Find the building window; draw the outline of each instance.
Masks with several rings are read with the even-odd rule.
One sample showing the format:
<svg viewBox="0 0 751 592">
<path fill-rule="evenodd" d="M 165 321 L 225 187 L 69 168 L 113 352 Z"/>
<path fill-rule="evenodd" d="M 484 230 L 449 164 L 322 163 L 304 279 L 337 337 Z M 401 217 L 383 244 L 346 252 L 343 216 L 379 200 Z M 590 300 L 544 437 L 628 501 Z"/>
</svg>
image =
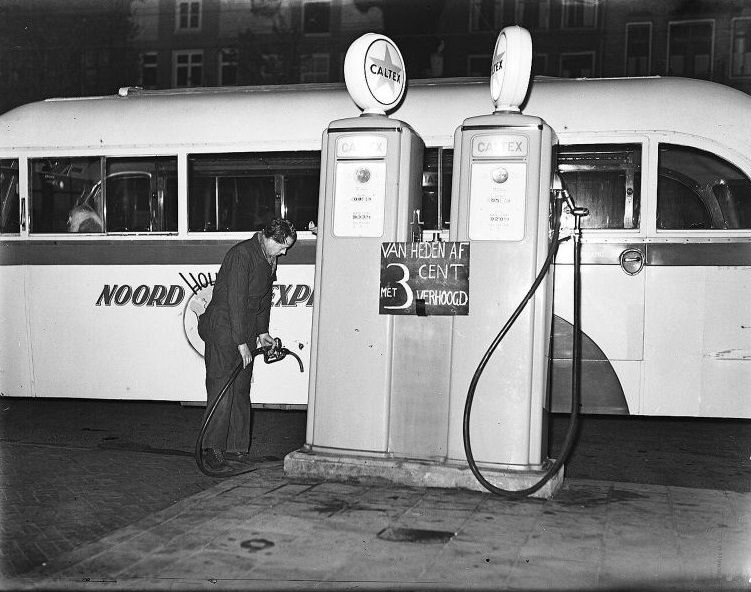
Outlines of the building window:
<svg viewBox="0 0 751 592">
<path fill-rule="evenodd" d="M 324 82 L 328 82 L 329 74 L 329 55 L 324 53 L 310 54 L 312 55 L 301 56 L 301 83 Z"/>
<path fill-rule="evenodd" d="M 652 27 L 651 23 L 628 23 L 626 26 L 626 43 L 625 72 L 626 76 L 646 76 L 650 74 L 651 51 L 651 35 Z"/>
<path fill-rule="evenodd" d="M 238 67 L 237 50 L 231 48 L 219 50 L 219 73 L 220 75 L 219 86 L 232 86 L 237 84 L 237 73 Z"/>
<path fill-rule="evenodd" d="M 91 93 L 98 92 L 100 84 L 100 74 L 109 71 L 109 55 L 107 51 L 102 48 L 97 47 L 83 50 L 82 58 L 83 74 L 83 87 L 85 93 Z"/>
<path fill-rule="evenodd" d="M 550 0 L 517 0 L 515 14 L 517 24 L 529 30 L 542 29 L 549 29 Z"/>
<path fill-rule="evenodd" d="M 491 59 L 489 55 L 481 54 L 483 55 L 472 55 L 468 56 L 468 65 L 467 76 L 474 77 L 489 77 L 491 66 Z"/>
<path fill-rule="evenodd" d="M 201 0 L 191 0 L 187 1 L 181 1 L 177 2 L 176 31 L 198 31 L 201 27 Z"/>
<path fill-rule="evenodd" d="M 282 56 L 278 54 L 261 54 L 258 69 L 258 78 L 261 84 L 282 84 L 290 82 L 286 77 L 286 70 L 285 62 Z"/>
<path fill-rule="evenodd" d="M 712 72 L 712 57 L 714 22 L 709 21 L 670 22 L 669 29 L 668 65 L 669 63 L 668 75 L 683 76 L 697 78 L 710 79 Z"/>
<path fill-rule="evenodd" d="M 736 77 L 751 76 L 751 17 L 733 19 L 732 26 L 732 49 L 731 76 Z"/>
<path fill-rule="evenodd" d="M 548 58 L 547 54 L 534 54 L 532 59 L 531 70 L 531 76 L 542 76 L 547 75 L 548 65 Z"/>
<path fill-rule="evenodd" d="M 330 20 L 331 6 L 329 0 L 305 0 L 302 13 L 303 23 L 303 32 L 306 34 L 325 34 L 330 32 Z"/>
<path fill-rule="evenodd" d="M 471 0 L 470 13 L 470 31 L 500 31 L 500 27 L 502 22 L 502 0 Z"/>
<path fill-rule="evenodd" d="M 595 52 L 583 52 L 577 53 L 561 54 L 560 61 L 560 76 L 567 78 L 589 78 L 594 76 L 594 72 Z"/>
<path fill-rule="evenodd" d="M 140 55 L 140 86 L 146 89 L 153 89 L 157 87 L 158 57 L 158 52 L 145 52 Z"/>
<path fill-rule="evenodd" d="M 174 53 L 174 87 L 193 87 L 202 85 L 203 57 L 202 51 L 183 51 Z"/>
<path fill-rule="evenodd" d="M 594 28 L 597 23 L 597 3 L 590 0 L 563 0 L 563 28 Z"/>
</svg>

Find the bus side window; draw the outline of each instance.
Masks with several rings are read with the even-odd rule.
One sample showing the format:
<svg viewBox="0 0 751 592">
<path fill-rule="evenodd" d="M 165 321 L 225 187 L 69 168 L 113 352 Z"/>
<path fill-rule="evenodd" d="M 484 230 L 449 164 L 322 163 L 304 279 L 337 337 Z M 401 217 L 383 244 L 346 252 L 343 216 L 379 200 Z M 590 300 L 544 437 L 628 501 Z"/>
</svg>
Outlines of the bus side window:
<svg viewBox="0 0 751 592">
<path fill-rule="evenodd" d="M 302 152 L 199 154 L 189 155 L 188 202 L 188 224 L 190 232 L 241 231 L 260 230 L 274 217 L 283 217 L 290 220 L 299 230 L 307 230 L 310 223 L 317 224 L 319 182 L 320 178 L 320 151 Z"/>
<path fill-rule="evenodd" d="M 307 230 L 310 226 L 317 227 L 318 205 L 319 201 L 318 197 L 320 178 L 320 169 L 314 169 L 285 175 L 284 182 L 284 204 L 282 214 L 283 218 L 291 220 L 298 230 Z"/>
<path fill-rule="evenodd" d="M 588 208 L 590 214 L 582 219 L 582 227 L 592 229 L 639 229 L 640 219 L 641 157 L 642 153 L 641 144 L 590 144 L 588 145 L 560 145 L 558 151 L 558 168 L 567 189 L 577 205 Z"/>
<path fill-rule="evenodd" d="M 20 234 L 20 228 L 19 203 L 18 184 L 18 173 L 19 165 L 17 160 L 4 159 L 0 159 L 0 233 L 5 234 Z"/>
<path fill-rule="evenodd" d="M 751 229 L 751 182 L 741 170 L 714 154 L 691 147 L 669 144 L 660 144 L 658 163 L 657 228 L 667 230 L 732 229 Z"/>
<path fill-rule="evenodd" d="M 658 178 L 658 188 L 657 229 L 708 229 L 713 228 L 712 217 L 710 212 L 701 198 L 698 187 L 689 179 L 677 175 L 673 172 L 662 171 Z"/>
<path fill-rule="evenodd" d="M 423 229 L 437 231 L 449 229 L 453 158 L 453 149 L 441 148 L 425 148 L 422 181 L 422 213 Z"/>
<path fill-rule="evenodd" d="M 108 232 L 177 232 L 177 162 L 176 157 L 146 157 L 142 158 L 106 158 L 105 211 L 106 228 Z"/>
<path fill-rule="evenodd" d="M 103 230 L 103 216 L 101 199 L 98 199 L 101 177 L 101 159 L 97 157 L 81 157 L 75 158 L 56 157 L 50 158 L 33 159 L 29 161 L 30 183 L 29 189 L 31 214 L 30 231 L 37 234 L 50 233 L 81 232 L 97 233 Z"/>
</svg>

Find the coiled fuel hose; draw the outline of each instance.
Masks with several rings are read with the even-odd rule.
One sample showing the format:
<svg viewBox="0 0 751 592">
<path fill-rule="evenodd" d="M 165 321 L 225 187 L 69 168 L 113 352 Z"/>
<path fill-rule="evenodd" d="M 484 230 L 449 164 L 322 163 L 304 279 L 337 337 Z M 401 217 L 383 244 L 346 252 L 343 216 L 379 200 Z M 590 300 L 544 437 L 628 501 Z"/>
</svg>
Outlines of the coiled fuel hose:
<svg viewBox="0 0 751 592">
<path fill-rule="evenodd" d="M 197 465 L 201 472 L 210 477 L 231 477 L 254 471 L 257 467 L 252 467 L 244 469 L 212 470 L 205 465 L 203 454 L 203 440 L 208 427 L 218 406 L 239 374 L 243 369 L 243 364 L 241 360 L 234 369 L 210 408 L 203 422 L 195 445 L 194 456 Z M 251 352 L 251 362 L 249 366 L 249 372 L 253 371 L 254 360 L 257 355 L 263 354 L 265 363 L 272 363 L 280 361 L 289 355 L 295 358 L 299 364 L 300 372 L 304 372 L 303 364 L 299 356 L 282 345 L 281 341 L 276 337 L 274 347 L 258 347 Z"/>
<path fill-rule="evenodd" d="M 573 236 L 574 240 L 573 327 L 572 378 L 572 403 L 570 419 L 562 450 L 558 457 L 547 469 L 539 481 L 529 487 L 519 490 L 509 490 L 497 487 L 488 481 L 482 474 L 474 458 L 471 447 L 470 426 L 471 411 L 477 385 L 486 365 L 501 342 L 523 311 L 526 305 L 533 296 L 549 269 L 556 256 L 559 244 L 566 241 L 568 237 L 559 240 L 560 220 L 562 201 L 560 197 L 556 199 L 553 224 L 554 230 L 548 256 L 529 290 L 490 345 L 480 362 L 472 378 L 466 399 L 463 417 L 463 440 L 465 452 L 470 469 L 480 484 L 491 493 L 513 498 L 526 497 L 541 489 L 558 471 L 568 457 L 572 449 L 577 429 L 580 403 L 581 349 L 580 309 L 581 301 L 580 268 L 581 262 L 580 252 L 581 218 L 589 214 L 587 208 L 577 208 L 564 188 L 558 191 L 567 203 L 575 221 Z"/>
</svg>

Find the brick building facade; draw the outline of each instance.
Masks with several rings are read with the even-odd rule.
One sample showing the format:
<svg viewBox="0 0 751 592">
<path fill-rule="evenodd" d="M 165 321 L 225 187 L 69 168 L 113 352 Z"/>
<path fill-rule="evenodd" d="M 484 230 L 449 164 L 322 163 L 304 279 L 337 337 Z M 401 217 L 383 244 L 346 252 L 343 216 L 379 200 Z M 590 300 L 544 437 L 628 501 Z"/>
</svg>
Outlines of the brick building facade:
<svg viewBox="0 0 751 592">
<path fill-rule="evenodd" d="M 751 4 L 738 0 L 435 0 L 2 0 L 0 14 L 0 113 L 18 104 L 47 97 L 113 93 L 122 85 L 150 88 L 341 82 L 343 60 L 350 43 L 365 32 L 381 32 L 395 40 L 404 55 L 409 78 L 487 76 L 496 35 L 505 25 L 520 24 L 531 31 L 534 47 L 533 74 L 569 77 L 611 77 L 653 75 L 705 78 L 751 93 Z"/>
</svg>

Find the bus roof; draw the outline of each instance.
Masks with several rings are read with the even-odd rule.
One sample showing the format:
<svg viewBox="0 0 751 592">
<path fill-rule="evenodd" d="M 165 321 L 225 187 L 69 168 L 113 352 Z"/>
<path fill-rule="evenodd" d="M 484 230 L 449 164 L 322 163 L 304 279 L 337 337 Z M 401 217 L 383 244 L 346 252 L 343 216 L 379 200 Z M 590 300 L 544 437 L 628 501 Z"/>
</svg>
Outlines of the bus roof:
<svg viewBox="0 0 751 592">
<path fill-rule="evenodd" d="M 322 133 L 331 121 L 360 115 L 342 84 L 277 86 L 155 91 L 124 90 L 113 96 L 45 100 L 19 107 L 0 116 L 0 156 L 20 150 L 76 151 L 155 148 L 204 151 L 219 146 L 241 150 L 319 150 Z M 664 130 L 720 139 L 733 148 L 749 153 L 748 133 L 740 126 L 751 117 L 751 97 L 737 90 L 710 82 L 679 78 L 652 77 L 611 79 L 573 79 L 535 78 L 523 113 L 542 117 L 559 135 L 581 132 L 631 132 Z M 403 103 L 390 116 L 408 123 L 422 136 L 428 146 L 452 146 L 454 130 L 467 118 L 493 112 L 487 79 L 441 79 L 428 81 L 411 81 Z"/>
</svg>

